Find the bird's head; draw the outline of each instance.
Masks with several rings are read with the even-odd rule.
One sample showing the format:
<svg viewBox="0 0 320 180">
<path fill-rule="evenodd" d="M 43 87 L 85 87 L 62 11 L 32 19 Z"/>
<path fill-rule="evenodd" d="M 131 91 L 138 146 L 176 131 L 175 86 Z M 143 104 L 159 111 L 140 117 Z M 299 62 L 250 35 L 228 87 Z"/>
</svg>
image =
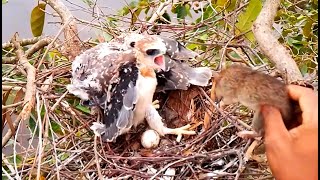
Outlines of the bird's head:
<svg viewBox="0 0 320 180">
<path fill-rule="evenodd" d="M 122 49 L 125 50 L 133 49 L 135 46 L 135 44 L 136 42 L 141 40 L 145 38 L 147 36 L 145 35 L 144 35 L 136 33 L 127 33 L 121 36 L 124 36 L 123 39 Z"/>
<path fill-rule="evenodd" d="M 134 49 L 137 60 L 139 63 L 152 68 L 156 70 L 165 70 L 166 68 L 165 61 L 166 47 L 164 43 L 159 38 L 155 37 L 147 37 L 143 39 L 135 42 Z"/>
</svg>

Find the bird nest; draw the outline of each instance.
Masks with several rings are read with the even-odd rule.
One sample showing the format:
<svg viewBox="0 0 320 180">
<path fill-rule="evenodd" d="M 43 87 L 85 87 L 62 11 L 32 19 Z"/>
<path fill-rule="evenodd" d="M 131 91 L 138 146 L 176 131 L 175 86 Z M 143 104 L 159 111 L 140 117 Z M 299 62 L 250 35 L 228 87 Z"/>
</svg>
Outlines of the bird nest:
<svg viewBox="0 0 320 180">
<path fill-rule="evenodd" d="M 16 34 L 11 42 L 2 44 L 2 101 L 3 133 L 2 142 L 3 158 L 2 163 L 3 177 L 8 176 L 25 179 L 97 179 L 102 177 L 117 179 L 211 179 L 215 178 L 224 179 L 271 179 L 272 177 L 267 165 L 263 146 L 257 141 L 239 138 L 236 134 L 239 130 L 249 129 L 252 117 L 252 112 L 238 104 L 230 105 L 222 109 L 214 103 L 214 86 L 202 87 L 191 86 L 187 91 L 178 90 L 155 94 L 154 98 L 160 101 L 160 107 L 159 112 L 168 127 L 175 128 L 190 124 L 190 129 L 196 131 L 195 135 L 184 135 L 179 143 L 175 135 L 168 135 L 161 137 L 160 143 L 156 148 L 146 149 L 141 146 L 141 135 L 148 127 L 145 123 L 120 136 L 113 143 L 103 143 L 90 129 L 91 124 L 97 121 L 97 116 L 87 107 L 80 105 L 79 99 L 66 91 L 66 85 L 70 84 L 71 70 L 71 63 L 64 54 L 63 43 L 58 42 L 56 38 L 44 37 L 28 39 L 19 39 Z M 278 72 L 269 67 L 259 50 L 250 47 L 257 47 L 244 38 L 245 33 L 236 36 L 232 34 L 235 30 L 235 21 L 231 15 L 240 13 L 244 6 L 240 6 L 232 13 L 218 13 L 214 17 L 203 19 L 197 23 L 162 24 L 150 29 L 156 34 L 164 32 L 181 41 L 190 44 L 188 48 L 202 52 L 198 62 L 189 64 L 200 66 L 207 66 L 215 69 L 232 61 L 244 63 L 248 66 L 262 68 L 276 76 Z M 111 22 L 107 26 L 78 20 L 79 23 L 88 23 L 88 26 L 106 28 L 106 32 L 116 31 Z M 317 81 L 317 66 L 313 73 L 308 74 L 312 83 Z M 141 22 L 139 26 L 140 30 L 149 28 Z M 226 31 L 228 25 L 232 26 L 230 32 Z M 89 47 L 85 41 L 81 44 Z M 103 18 L 98 18 L 99 23 Z M 115 35 L 121 33 L 109 33 Z"/>
<path fill-rule="evenodd" d="M 79 99 L 65 92 L 65 84 L 70 83 L 70 62 L 62 58 L 59 63 L 54 64 L 49 61 L 42 62 L 49 68 L 40 72 L 36 76 L 38 89 L 35 99 L 35 107 L 27 121 L 21 121 L 16 132 L 3 149 L 6 154 L 3 166 L 7 169 L 11 168 L 25 178 L 31 177 L 35 178 L 40 173 L 42 178 L 47 177 L 58 177 L 65 179 L 78 179 L 83 178 L 94 179 L 100 176 L 118 179 L 142 179 L 157 178 L 168 179 L 172 178 L 179 179 L 209 179 L 218 177 L 222 179 L 270 177 L 265 158 L 247 152 L 252 141 L 239 138 L 235 133 L 247 127 L 242 121 L 250 121 L 252 114 L 240 106 L 229 106 L 223 110 L 216 107 L 210 96 L 212 96 L 212 87 L 200 87 L 192 86 L 186 91 L 181 90 L 156 93 L 154 99 L 159 100 L 160 107 L 159 112 L 167 126 L 173 128 L 191 124 L 190 129 L 196 131 L 196 135 L 184 135 L 181 141 L 177 143 L 175 135 L 167 135 L 161 138 L 159 146 L 152 149 L 146 149 L 141 146 L 141 135 L 148 128 L 146 124 L 142 124 L 128 133 L 120 136 L 113 143 L 102 143 L 89 128 L 98 118 L 89 108 L 79 105 Z M 3 100 L 9 103 L 14 103 L 21 100 L 26 84 L 14 82 L 18 85 L 10 88 L 3 94 Z M 24 111 L 21 105 L 11 108 L 7 108 L 3 113 L 7 123 L 5 130 L 10 129 L 10 122 L 14 114 L 18 114 Z M 10 78 L 4 78 L 4 82 L 10 85 Z M 30 129 L 31 137 L 26 135 Z"/>
</svg>

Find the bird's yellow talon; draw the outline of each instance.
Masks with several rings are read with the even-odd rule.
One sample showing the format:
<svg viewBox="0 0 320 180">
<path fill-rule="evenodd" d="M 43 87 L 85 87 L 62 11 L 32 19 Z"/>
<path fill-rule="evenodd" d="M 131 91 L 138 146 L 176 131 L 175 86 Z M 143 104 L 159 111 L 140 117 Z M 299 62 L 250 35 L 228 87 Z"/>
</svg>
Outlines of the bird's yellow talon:
<svg viewBox="0 0 320 180">
<path fill-rule="evenodd" d="M 173 129 L 169 128 L 167 128 L 167 132 L 164 134 L 173 134 L 177 135 L 176 141 L 179 142 L 181 141 L 182 137 L 182 135 L 193 135 L 197 133 L 195 131 L 187 130 L 192 126 L 189 124 L 178 128 Z"/>
<path fill-rule="evenodd" d="M 159 109 L 160 108 L 159 101 L 160 100 L 156 100 L 152 102 L 152 104 L 155 109 Z"/>
</svg>

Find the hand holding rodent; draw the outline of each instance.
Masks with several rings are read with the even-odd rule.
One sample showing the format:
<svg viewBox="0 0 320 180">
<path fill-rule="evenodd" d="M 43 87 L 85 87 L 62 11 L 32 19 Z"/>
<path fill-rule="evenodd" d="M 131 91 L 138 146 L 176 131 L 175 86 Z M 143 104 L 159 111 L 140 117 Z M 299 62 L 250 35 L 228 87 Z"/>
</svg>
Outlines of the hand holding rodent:
<svg viewBox="0 0 320 180">
<path fill-rule="evenodd" d="M 231 65 L 229 68 L 222 70 L 219 74 L 215 79 L 216 86 L 215 87 L 215 94 L 217 99 L 222 99 L 223 103 L 227 105 L 233 103 L 239 102 L 243 105 L 255 111 L 252 125 L 254 130 L 257 134 L 241 134 L 245 137 L 255 136 L 263 136 L 264 132 L 263 123 L 263 118 L 260 112 L 262 105 L 270 105 L 276 108 L 280 111 L 286 126 L 289 129 L 296 125 L 298 123 L 294 120 L 297 108 L 295 104 L 289 97 L 287 89 L 285 84 L 275 78 L 257 71 L 255 71 L 248 67 L 239 65 Z"/>
<path fill-rule="evenodd" d="M 310 89 L 294 85 L 289 85 L 287 89 L 291 98 L 299 102 L 300 107 L 302 111 L 302 124 L 299 126 L 288 131 L 284 125 L 280 112 L 277 109 L 270 106 L 262 106 L 261 112 L 264 118 L 265 136 L 265 144 L 268 163 L 275 178 L 280 180 L 285 179 L 318 179 L 318 96 Z"/>
</svg>

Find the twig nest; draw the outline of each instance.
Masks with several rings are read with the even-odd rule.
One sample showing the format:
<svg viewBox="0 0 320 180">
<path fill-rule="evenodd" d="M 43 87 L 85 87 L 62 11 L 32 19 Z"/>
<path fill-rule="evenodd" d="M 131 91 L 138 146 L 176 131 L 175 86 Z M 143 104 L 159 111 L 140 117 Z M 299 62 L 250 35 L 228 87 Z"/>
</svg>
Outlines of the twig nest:
<svg viewBox="0 0 320 180">
<path fill-rule="evenodd" d="M 142 134 L 141 140 L 141 143 L 144 148 L 153 148 L 157 147 L 160 141 L 160 137 L 158 133 L 154 130 L 151 129 L 147 130 Z"/>
</svg>

